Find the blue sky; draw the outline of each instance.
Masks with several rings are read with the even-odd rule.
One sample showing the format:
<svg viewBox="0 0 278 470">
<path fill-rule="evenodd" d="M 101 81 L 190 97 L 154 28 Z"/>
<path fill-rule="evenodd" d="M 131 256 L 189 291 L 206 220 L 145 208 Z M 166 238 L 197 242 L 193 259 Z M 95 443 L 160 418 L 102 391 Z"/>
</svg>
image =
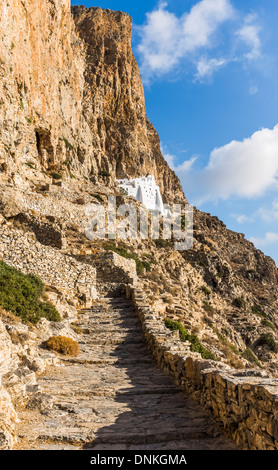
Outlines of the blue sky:
<svg viewBox="0 0 278 470">
<path fill-rule="evenodd" d="M 145 89 L 147 115 L 158 131 L 164 156 L 180 178 L 188 200 L 199 208 L 219 217 L 230 229 L 243 233 L 259 248 L 278 262 L 278 50 L 278 4 L 277 0 L 210 0 L 128 1 L 124 0 L 88 1 L 73 1 L 72 5 L 82 4 L 125 11 L 133 17 L 133 50 L 139 64 Z"/>
</svg>

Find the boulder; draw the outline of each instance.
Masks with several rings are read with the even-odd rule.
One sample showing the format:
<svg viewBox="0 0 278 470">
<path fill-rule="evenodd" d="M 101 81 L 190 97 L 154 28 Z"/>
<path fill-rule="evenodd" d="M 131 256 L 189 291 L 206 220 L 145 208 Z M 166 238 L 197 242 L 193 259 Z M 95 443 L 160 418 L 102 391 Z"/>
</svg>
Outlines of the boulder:
<svg viewBox="0 0 278 470">
<path fill-rule="evenodd" d="M 14 217 L 18 215 L 24 211 L 24 206 L 22 196 L 20 192 L 12 188 L 2 186 L 0 189 L 0 213 L 6 218 Z"/>
</svg>

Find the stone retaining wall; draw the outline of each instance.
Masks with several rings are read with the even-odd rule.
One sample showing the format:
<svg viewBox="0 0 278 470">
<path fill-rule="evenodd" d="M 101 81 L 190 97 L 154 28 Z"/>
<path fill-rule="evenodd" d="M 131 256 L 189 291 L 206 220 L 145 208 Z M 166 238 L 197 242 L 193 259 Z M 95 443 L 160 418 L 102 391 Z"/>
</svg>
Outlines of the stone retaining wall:
<svg viewBox="0 0 278 470">
<path fill-rule="evenodd" d="M 134 260 L 125 258 L 112 251 L 107 251 L 109 252 L 95 254 L 85 255 L 78 255 L 74 258 L 83 263 L 86 263 L 95 267 L 97 271 L 97 283 L 105 282 L 107 284 L 112 284 L 116 282 L 117 285 L 122 284 L 132 284 L 136 281 L 137 277 L 136 270 L 136 264 Z"/>
<path fill-rule="evenodd" d="M 61 253 L 58 249 L 42 245 L 34 239 L 32 233 L 25 233 L 19 230 L 15 230 L 5 224 L 0 227 L 0 254 L 5 262 L 11 265 L 25 273 L 32 273 L 40 277 L 44 283 L 62 292 L 66 297 L 71 298 L 75 295 L 79 297 L 82 302 L 86 304 L 90 301 L 92 287 L 96 287 L 96 270 L 93 266 L 79 262 L 74 258 Z"/>
<path fill-rule="evenodd" d="M 269 378 L 262 370 L 235 370 L 224 364 L 202 359 L 200 354 L 190 352 L 189 344 L 179 341 L 178 332 L 172 332 L 166 328 L 161 318 L 151 310 L 143 291 L 140 287 L 129 285 L 126 289 L 126 296 L 131 297 L 141 322 L 144 336 L 149 347 L 158 364 L 168 373 L 173 376 L 177 385 L 191 395 L 214 414 L 215 419 L 223 425 L 227 433 L 236 441 L 240 448 L 255 450 L 278 450 L 278 379 Z"/>
<path fill-rule="evenodd" d="M 37 239 L 42 245 L 49 246 L 60 249 L 66 248 L 66 244 L 62 229 L 61 224 L 53 223 L 49 221 L 39 219 L 31 215 L 26 213 L 22 213 L 15 218 L 21 223 L 21 227 L 25 227 L 29 231 L 33 231 Z"/>
</svg>

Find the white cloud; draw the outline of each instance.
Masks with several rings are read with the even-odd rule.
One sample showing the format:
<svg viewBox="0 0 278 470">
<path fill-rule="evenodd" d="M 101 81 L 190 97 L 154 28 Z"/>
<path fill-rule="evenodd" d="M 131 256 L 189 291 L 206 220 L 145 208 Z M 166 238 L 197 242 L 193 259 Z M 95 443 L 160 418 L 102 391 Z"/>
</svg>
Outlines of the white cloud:
<svg viewBox="0 0 278 470">
<path fill-rule="evenodd" d="M 191 170 L 194 164 L 197 159 L 197 155 L 190 158 L 192 159 L 186 160 L 181 164 L 177 165 L 175 164 L 176 156 L 172 154 L 170 154 L 165 146 L 161 143 L 160 145 L 161 151 L 163 155 L 164 158 L 172 170 L 174 170 L 176 173 L 181 172 L 187 172 Z"/>
<path fill-rule="evenodd" d="M 269 233 L 266 233 L 265 237 L 252 237 L 251 236 L 250 241 L 254 243 L 254 245 L 258 247 L 262 247 L 270 244 L 278 242 L 278 233 L 271 232 L 267 232 Z"/>
<path fill-rule="evenodd" d="M 278 220 L 278 201 L 277 199 L 272 202 L 272 206 L 270 209 L 265 207 L 260 207 L 256 212 L 256 216 L 260 218 L 264 221 L 270 223 L 271 223 L 274 221 Z"/>
<path fill-rule="evenodd" d="M 234 14 L 234 10 L 229 0 L 201 0 L 191 8 L 189 13 L 185 12 L 180 18 L 166 9 L 167 3 L 160 3 L 157 9 L 147 14 L 147 22 L 142 26 L 137 28 L 141 37 L 141 41 L 138 47 L 138 51 L 141 58 L 141 69 L 143 77 L 145 81 L 149 79 L 154 75 L 160 75 L 168 72 L 178 65 L 181 59 L 187 58 L 193 53 L 197 51 L 211 46 L 213 35 L 221 24 L 232 18 Z"/>
<path fill-rule="evenodd" d="M 247 138 L 242 141 L 233 141 L 226 145 L 215 149 L 211 152 L 208 164 L 203 170 L 196 170 L 191 166 L 189 170 L 180 165 L 175 169 L 182 182 L 184 188 L 191 192 L 195 203 L 199 204 L 205 201 L 210 201 L 220 199 L 227 199 L 233 196 L 246 198 L 250 198 L 260 196 L 270 189 L 278 188 L 278 124 L 272 129 L 262 129 L 254 133 L 251 137 Z"/>
<path fill-rule="evenodd" d="M 259 92 L 259 88 L 255 85 L 251 86 L 250 85 L 249 93 L 250 95 L 254 95 L 258 93 Z"/>
<path fill-rule="evenodd" d="M 236 34 L 248 47 L 250 49 L 248 53 L 245 54 L 245 57 L 249 60 L 253 60 L 259 57 L 261 53 L 261 41 L 259 35 L 261 28 L 258 24 L 256 15 L 248 15 L 245 20 L 243 27 L 238 30 Z"/>
<path fill-rule="evenodd" d="M 180 17 L 168 10 L 166 2 L 161 2 L 156 9 L 148 13 L 145 24 L 137 28 L 140 38 L 138 49 L 141 65 L 141 71 L 144 82 L 149 82 L 152 78 L 166 74 L 175 70 L 187 60 L 197 66 L 196 79 L 210 78 L 219 68 L 233 61 L 240 61 L 244 58 L 251 60 L 258 58 L 261 52 L 260 29 L 256 15 L 248 15 L 242 19 L 242 14 L 234 8 L 230 0 L 199 0 L 188 12 L 184 12 Z M 223 24 L 231 20 L 233 25 L 231 30 L 227 29 L 226 34 L 229 38 L 230 45 L 236 43 L 241 49 L 243 44 L 247 49 L 241 58 L 235 54 L 232 58 L 226 50 L 223 54 L 223 37 L 218 34 Z M 208 51 L 219 49 L 217 59 L 210 51 L 211 57 L 207 56 Z"/>
<path fill-rule="evenodd" d="M 249 223 L 254 222 L 254 221 L 253 217 L 249 216 L 247 216 L 244 214 L 231 214 L 231 216 L 235 218 L 238 223 L 238 224 Z"/>
<path fill-rule="evenodd" d="M 228 63 L 227 59 L 222 58 L 220 59 L 213 58 L 211 59 L 203 58 L 203 57 L 198 61 L 197 68 L 197 72 L 195 76 L 197 80 L 201 81 L 205 78 L 210 78 L 215 72 L 216 71 Z"/>
</svg>

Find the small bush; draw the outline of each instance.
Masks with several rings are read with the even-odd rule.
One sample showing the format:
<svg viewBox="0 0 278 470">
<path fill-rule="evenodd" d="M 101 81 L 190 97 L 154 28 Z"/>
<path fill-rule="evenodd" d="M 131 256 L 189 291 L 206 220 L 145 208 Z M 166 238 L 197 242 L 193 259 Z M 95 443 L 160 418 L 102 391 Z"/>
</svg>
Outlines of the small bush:
<svg viewBox="0 0 278 470">
<path fill-rule="evenodd" d="M 100 202 L 104 202 L 104 200 L 100 194 L 89 194 Z"/>
<path fill-rule="evenodd" d="M 108 171 L 104 170 L 100 172 L 99 175 L 100 176 L 105 177 L 109 177 L 110 175 L 110 173 Z"/>
<path fill-rule="evenodd" d="M 194 334 L 189 334 L 187 331 L 179 322 L 171 320 L 166 318 L 167 319 L 164 319 L 165 326 L 173 331 L 175 330 L 179 330 L 179 334 L 181 342 L 182 341 L 188 341 L 192 344 L 190 348 L 192 352 L 196 352 L 200 353 L 203 359 L 208 359 L 212 360 L 217 361 L 217 360 L 216 356 L 203 346 L 200 341 L 198 337 Z"/>
<path fill-rule="evenodd" d="M 67 149 L 73 150 L 73 146 L 64 136 L 63 138 L 64 143 L 65 141 L 65 145 Z"/>
<path fill-rule="evenodd" d="M 142 256 L 143 258 L 147 258 L 149 263 L 152 264 L 156 265 L 158 264 L 156 260 L 150 255 L 148 253 L 144 253 Z"/>
<path fill-rule="evenodd" d="M 270 349 L 276 353 L 278 352 L 278 344 L 270 333 L 266 333 L 268 334 L 264 334 L 261 336 L 258 344 L 266 344 Z"/>
<path fill-rule="evenodd" d="M 144 269 L 146 269 L 146 271 L 150 271 L 151 269 L 150 263 L 149 263 L 145 261 L 141 261 L 138 256 L 134 253 L 128 251 L 126 247 L 122 246 L 117 247 L 112 243 L 107 243 L 105 244 L 104 245 L 104 249 L 108 251 L 110 250 L 118 254 L 123 257 L 128 259 L 132 259 L 135 261 L 136 265 L 137 274 L 142 274 Z"/>
<path fill-rule="evenodd" d="M 209 296 L 211 293 L 211 292 L 206 286 L 202 286 L 202 290 L 205 294 Z"/>
<path fill-rule="evenodd" d="M 60 321 L 60 316 L 53 304 L 41 301 L 44 291 L 44 285 L 40 278 L 32 274 L 26 275 L 20 271 L 8 265 L 2 261 L 0 261 L 0 306 L 7 311 L 11 312 L 22 319 L 23 322 L 38 323 L 42 317 L 44 317 L 51 321 Z"/>
<path fill-rule="evenodd" d="M 214 309 L 210 303 L 206 301 L 203 302 L 203 307 L 206 312 L 209 313 L 213 314 L 214 313 Z"/>
<path fill-rule="evenodd" d="M 173 247 L 173 243 L 169 240 L 162 239 L 158 239 L 153 241 L 155 242 L 155 243 L 158 248 L 166 248 Z"/>
<path fill-rule="evenodd" d="M 53 172 L 51 172 L 50 175 L 53 179 L 58 180 L 62 179 L 62 177 L 59 173 Z"/>
<path fill-rule="evenodd" d="M 73 340 L 70 338 L 62 336 L 52 336 L 46 341 L 45 345 L 47 349 L 63 354 L 67 355 L 74 356 L 78 355 L 80 352 L 80 348 L 78 344 L 75 340 Z"/>
<path fill-rule="evenodd" d="M 263 318 L 261 322 L 261 325 L 267 328 L 272 328 L 270 329 L 275 330 L 275 325 L 274 327 L 273 323 L 268 320 L 264 318 Z"/>
<path fill-rule="evenodd" d="M 253 352 L 250 348 L 247 348 L 243 353 L 242 351 L 241 356 L 245 359 L 249 361 L 250 363 L 254 363 L 255 364 L 259 367 L 261 367 L 261 366 L 257 358 Z"/>
<path fill-rule="evenodd" d="M 268 318 L 267 315 L 262 308 L 259 305 L 255 305 L 251 307 L 252 313 L 260 316 L 266 319 Z"/>
<path fill-rule="evenodd" d="M 216 329 L 214 329 L 215 332 L 218 338 L 221 343 L 229 348 L 234 354 L 238 354 L 238 351 L 236 347 L 226 339 L 220 331 Z"/>
<path fill-rule="evenodd" d="M 235 298 L 233 302 L 233 303 L 236 307 L 240 309 L 244 307 L 244 302 L 242 298 Z"/>
<path fill-rule="evenodd" d="M 123 194 L 121 195 L 128 196 L 128 191 L 121 187 L 120 186 L 119 191 Z"/>
</svg>

